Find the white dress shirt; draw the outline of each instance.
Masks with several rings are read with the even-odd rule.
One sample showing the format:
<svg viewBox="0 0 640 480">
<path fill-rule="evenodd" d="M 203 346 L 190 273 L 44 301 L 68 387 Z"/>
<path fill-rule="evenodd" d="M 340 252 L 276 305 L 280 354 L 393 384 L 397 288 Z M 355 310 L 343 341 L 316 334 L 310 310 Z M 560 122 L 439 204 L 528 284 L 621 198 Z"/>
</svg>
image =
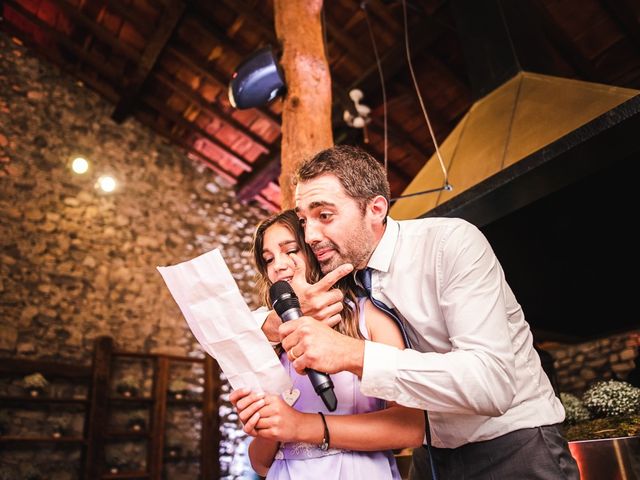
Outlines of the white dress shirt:
<svg viewBox="0 0 640 480">
<path fill-rule="evenodd" d="M 491 439 L 515 430 L 559 423 L 564 420 L 564 410 L 541 366 L 539 357 L 533 347 L 531 332 L 521 309 L 505 279 L 503 271 L 486 238 L 475 226 L 461 219 L 447 218 L 429 218 L 398 222 L 388 217 L 386 229 L 368 264 L 372 269 L 372 296 L 397 310 L 405 326 L 412 348 L 404 350 L 366 340 L 361 388 L 362 393 L 428 411 L 433 446 L 453 449 L 466 443 Z"/>
</svg>

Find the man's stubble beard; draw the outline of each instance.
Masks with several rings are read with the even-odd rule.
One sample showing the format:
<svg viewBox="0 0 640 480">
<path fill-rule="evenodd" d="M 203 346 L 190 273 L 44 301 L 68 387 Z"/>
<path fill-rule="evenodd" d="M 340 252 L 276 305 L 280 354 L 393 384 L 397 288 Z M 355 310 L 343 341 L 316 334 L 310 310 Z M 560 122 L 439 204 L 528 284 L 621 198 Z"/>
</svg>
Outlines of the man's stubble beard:
<svg viewBox="0 0 640 480">
<path fill-rule="evenodd" d="M 370 236 L 362 224 L 355 233 L 346 240 L 341 248 L 332 242 L 335 253 L 328 261 L 320 263 L 321 271 L 325 275 L 341 265 L 348 263 L 352 264 L 356 268 L 364 268 L 366 262 L 369 258 L 372 252 Z"/>
</svg>

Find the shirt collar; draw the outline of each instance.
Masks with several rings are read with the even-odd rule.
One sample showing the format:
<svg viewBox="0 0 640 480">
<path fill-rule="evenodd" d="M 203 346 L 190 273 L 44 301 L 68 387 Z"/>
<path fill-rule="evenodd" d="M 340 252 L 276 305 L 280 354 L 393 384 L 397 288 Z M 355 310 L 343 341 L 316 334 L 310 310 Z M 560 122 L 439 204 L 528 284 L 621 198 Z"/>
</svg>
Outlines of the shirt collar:
<svg viewBox="0 0 640 480">
<path fill-rule="evenodd" d="M 367 266 L 373 269 L 383 272 L 388 272 L 399 234 L 399 223 L 390 217 L 387 217 L 386 227 L 382 237 L 370 258 Z"/>
</svg>

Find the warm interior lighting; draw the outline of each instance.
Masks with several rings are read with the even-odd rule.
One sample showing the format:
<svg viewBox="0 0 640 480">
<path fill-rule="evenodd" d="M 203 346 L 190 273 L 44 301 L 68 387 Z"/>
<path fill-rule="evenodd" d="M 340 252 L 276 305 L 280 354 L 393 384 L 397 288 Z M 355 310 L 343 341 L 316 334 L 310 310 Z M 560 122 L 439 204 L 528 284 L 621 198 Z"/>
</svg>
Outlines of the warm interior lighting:
<svg viewBox="0 0 640 480">
<path fill-rule="evenodd" d="M 87 172 L 89 168 L 89 163 L 85 158 L 81 157 L 76 157 L 72 162 L 72 170 L 77 174 L 83 174 Z"/>
<path fill-rule="evenodd" d="M 114 191 L 117 185 L 116 181 L 113 177 L 106 175 L 102 175 L 104 176 L 99 177 L 97 182 L 100 189 L 108 193 Z"/>
</svg>

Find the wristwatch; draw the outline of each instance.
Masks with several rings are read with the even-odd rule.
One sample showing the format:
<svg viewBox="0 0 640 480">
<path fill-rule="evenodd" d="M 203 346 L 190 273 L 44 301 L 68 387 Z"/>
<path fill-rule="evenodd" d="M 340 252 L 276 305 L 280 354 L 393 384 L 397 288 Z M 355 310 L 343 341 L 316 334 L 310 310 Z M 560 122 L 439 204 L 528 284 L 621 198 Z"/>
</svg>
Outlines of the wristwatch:
<svg viewBox="0 0 640 480">
<path fill-rule="evenodd" d="M 322 412 L 318 412 L 321 417 L 323 423 L 324 429 L 323 437 L 322 442 L 319 447 L 322 451 L 327 451 L 329 448 L 330 436 L 328 426 L 324 415 Z"/>
</svg>

